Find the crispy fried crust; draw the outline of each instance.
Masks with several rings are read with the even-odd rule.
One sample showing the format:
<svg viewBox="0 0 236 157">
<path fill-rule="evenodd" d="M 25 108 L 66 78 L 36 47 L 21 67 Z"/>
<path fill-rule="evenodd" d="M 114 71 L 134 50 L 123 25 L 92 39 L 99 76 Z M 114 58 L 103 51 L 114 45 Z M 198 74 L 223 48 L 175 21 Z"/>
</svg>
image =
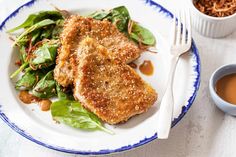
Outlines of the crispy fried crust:
<svg viewBox="0 0 236 157">
<path fill-rule="evenodd" d="M 104 21 L 95 20 L 91 18 L 82 17 L 78 15 L 72 15 L 66 22 L 64 28 L 61 35 L 60 40 L 62 45 L 59 50 L 59 54 L 57 59 L 57 63 L 56 67 L 54 71 L 54 76 L 58 83 L 65 87 L 73 83 L 73 79 L 72 64 L 74 60 L 73 55 L 78 46 L 78 43 L 83 39 L 88 36 L 95 39 L 102 45 L 106 47 L 111 54 L 109 55 L 114 58 L 118 58 L 122 61 L 128 63 L 134 60 L 140 56 L 141 51 L 138 47 L 134 42 L 129 40 L 124 34 L 120 33 L 118 29 L 114 25 L 108 21 L 104 20 Z"/>
<path fill-rule="evenodd" d="M 97 43 L 96 40 L 90 38 L 86 38 L 80 42 L 77 53 L 77 70 L 75 74 L 75 78 L 74 83 L 75 87 L 74 92 L 74 97 L 80 101 L 84 106 L 93 112 L 104 121 L 110 124 L 115 124 L 126 121 L 133 116 L 144 112 L 153 105 L 157 98 L 157 94 L 153 88 L 142 80 L 140 76 L 131 68 L 123 62 L 118 59 L 111 58 L 109 54 L 112 53 L 103 46 Z"/>
</svg>

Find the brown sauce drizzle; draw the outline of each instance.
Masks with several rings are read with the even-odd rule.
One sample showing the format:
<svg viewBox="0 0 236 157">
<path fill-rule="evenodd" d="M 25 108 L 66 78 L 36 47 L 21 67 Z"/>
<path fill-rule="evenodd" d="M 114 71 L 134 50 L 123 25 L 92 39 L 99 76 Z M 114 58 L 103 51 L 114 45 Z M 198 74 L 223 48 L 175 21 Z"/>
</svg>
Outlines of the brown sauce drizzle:
<svg viewBox="0 0 236 157">
<path fill-rule="evenodd" d="M 154 68 L 152 62 L 149 60 L 145 60 L 139 67 L 140 72 L 144 74 L 149 76 L 153 74 Z"/>
<path fill-rule="evenodd" d="M 51 100 L 48 99 L 44 99 L 38 102 L 38 103 L 42 111 L 46 111 L 50 110 L 50 107 L 52 103 Z"/>
<path fill-rule="evenodd" d="M 25 90 L 21 91 L 20 90 L 19 97 L 19 98 L 23 103 L 28 104 L 36 102 L 38 102 L 40 99 L 34 96 L 27 91 L 23 91 Z"/>
<path fill-rule="evenodd" d="M 20 91 L 19 95 L 19 99 L 24 103 L 26 104 L 37 103 L 39 104 L 40 108 L 42 111 L 46 111 L 50 110 L 50 107 L 52 103 L 51 100 L 47 99 L 41 99 L 37 97 L 34 96 L 27 91 L 23 91 L 25 90 L 21 91 Z"/>
<path fill-rule="evenodd" d="M 230 103 L 236 105 L 236 73 L 232 74 L 230 74 L 225 76 L 218 80 L 216 84 L 215 89 L 217 93 L 221 98 Z"/>
</svg>

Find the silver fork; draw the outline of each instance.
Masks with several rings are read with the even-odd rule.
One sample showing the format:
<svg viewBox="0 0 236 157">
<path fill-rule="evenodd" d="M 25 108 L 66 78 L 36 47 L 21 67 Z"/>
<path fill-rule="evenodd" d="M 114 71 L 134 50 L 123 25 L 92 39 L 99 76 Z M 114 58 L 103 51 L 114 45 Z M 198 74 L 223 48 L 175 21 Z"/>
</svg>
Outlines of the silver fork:
<svg viewBox="0 0 236 157">
<path fill-rule="evenodd" d="M 161 102 L 159 111 L 158 124 L 157 122 L 158 128 L 157 132 L 158 134 L 158 138 L 163 139 L 167 139 L 169 135 L 169 131 L 170 131 L 173 114 L 174 105 L 173 92 L 173 83 L 176 66 L 181 55 L 189 50 L 191 46 L 191 40 L 192 42 L 191 33 L 191 28 L 190 15 L 189 10 L 187 11 L 181 11 L 183 12 L 178 11 L 177 16 L 177 25 L 176 22 L 176 18 L 174 15 L 173 22 L 173 29 L 172 27 L 173 34 L 172 32 L 173 37 L 171 41 L 170 54 L 171 52 L 171 65 L 168 78 L 167 87 Z M 182 23 L 182 32 L 181 29 L 181 21 Z"/>
</svg>

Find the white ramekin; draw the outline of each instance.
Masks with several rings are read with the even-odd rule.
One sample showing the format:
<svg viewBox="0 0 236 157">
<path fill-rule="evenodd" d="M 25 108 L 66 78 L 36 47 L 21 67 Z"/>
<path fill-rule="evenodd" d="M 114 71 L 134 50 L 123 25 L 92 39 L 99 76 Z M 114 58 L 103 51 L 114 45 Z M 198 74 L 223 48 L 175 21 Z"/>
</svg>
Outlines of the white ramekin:
<svg viewBox="0 0 236 157">
<path fill-rule="evenodd" d="M 223 17 L 215 17 L 209 16 L 201 12 L 194 6 L 193 1 L 194 0 L 188 0 L 189 2 L 191 15 L 192 21 L 192 25 L 196 30 L 198 32 L 203 35 L 208 37 L 217 38 L 224 37 L 230 34 L 234 31 L 236 30 L 236 13 L 232 14 L 234 15 Z"/>
</svg>

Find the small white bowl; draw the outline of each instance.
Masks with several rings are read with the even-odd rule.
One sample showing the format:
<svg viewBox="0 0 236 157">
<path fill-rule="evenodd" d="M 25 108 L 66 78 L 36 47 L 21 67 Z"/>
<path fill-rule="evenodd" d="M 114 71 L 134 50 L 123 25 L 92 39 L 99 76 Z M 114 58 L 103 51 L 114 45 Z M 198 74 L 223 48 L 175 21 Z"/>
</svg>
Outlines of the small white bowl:
<svg viewBox="0 0 236 157">
<path fill-rule="evenodd" d="M 201 12 L 194 6 L 193 1 L 195 0 L 189 0 L 190 9 L 192 20 L 192 24 L 193 26 L 196 30 L 198 32 L 202 35 L 209 37 L 216 38 L 224 37 L 230 34 L 234 31 L 236 30 L 236 13 L 235 13 L 232 15 L 224 17 L 215 17 L 207 15 Z"/>
<path fill-rule="evenodd" d="M 224 100 L 219 96 L 218 95 L 215 90 L 215 86 L 217 81 L 224 76 L 234 73 L 236 73 L 236 64 L 230 64 L 221 67 L 216 70 L 212 75 L 209 82 L 209 86 L 210 94 L 214 102 L 217 106 L 219 108 L 226 113 L 230 114 L 231 115 L 236 116 L 236 105 L 230 103 Z"/>
</svg>

